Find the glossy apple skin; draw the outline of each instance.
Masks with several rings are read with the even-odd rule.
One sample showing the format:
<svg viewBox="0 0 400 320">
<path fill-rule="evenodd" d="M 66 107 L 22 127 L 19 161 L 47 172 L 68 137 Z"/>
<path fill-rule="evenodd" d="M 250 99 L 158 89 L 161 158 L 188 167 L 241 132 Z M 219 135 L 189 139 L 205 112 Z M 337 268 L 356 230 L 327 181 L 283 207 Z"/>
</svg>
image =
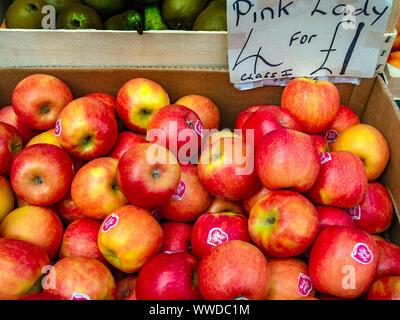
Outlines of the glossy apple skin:
<svg viewBox="0 0 400 320">
<path fill-rule="evenodd" d="M 196 113 L 199 117 L 205 129 L 211 130 L 212 129 L 218 129 L 220 124 L 220 113 L 217 106 L 208 98 L 204 96 L 198 95 L 188 95 L 180 98 L 175 104 L 182 105 L 190 109 Z"/>
<path fill-rule="evenodd" d="M 135 78 L 124 84 L 118 92 L 116 105 L 117 107 L 117 112 L 119 117 L 127 128 L 135 132 L 141 133 L 145 133 L 148 127 L 148 123 L 154 112 L 163 107 L 170 104 L 170 101 L 167 92 L 157 83 L 151 80 L 143 78 Z"/>
<path fill-rule="evenodd" d="M 12 94 L 12 105 L 15 112 L 19 118 L 23 121 L 31 128 L 37 130 L 47 130 L 54 127 L 60 112 L 67 104 L 73 100 L 73 97 L 71 92 L 67 85 L 61 80 L 53 76 L 42 74 L 35 74 L 22 79 L 15 88 Z"/>
<path fill-rule="evenodd" d="M 381 184 L 377 182 L 371 182 L 373 183 L 368 183 L 367 190 L 361 202 L 353 209 L 360 213 L 355 216 L 352 216 L 357 227 L 361 228 L 371 234 L 378 234 L 388 229 L 392 222 L 393 214 L 393 207 L 390 195 L 386 188 Z"/>
<path fill-rule="evenodd" d="M 254 194 L 260 186 L 253 164 L 254 162 L 254 156 L 253 147 L 239 138 L 233 137 L 224 137 L 212 143 L 211 147 L 206 149 L 202 150 L 198 166 L 198 174 L 201 182 L 208 191 L 215 196 L 223 199 L 236 201 L 248 198 Z"/>
<path fill-rule="evenodd" d="M 181 174 L 180 166 L 173 154 L 161 146 L 157 146 L 158 154 L 161 158 L 155 159 L 151 158 L 153 154 L 151 151 L 154 146 L 148 143 L 136 145 L 128 150 L 121 158 L 118 163 L 117 172 L 117 182 L 120 189 L 129 202 L 140 207 L 155 207 L 167 201 L 174 193 L 179 185 Z M 165 164 L 162 158 L 166 159 Z"/>
<path fill-rule="evenodd" d="M 315 291 L 310 280 L 306 282 L 310 285 L 308 289 L 301 289 L 302 282 L 301 280 L 304 276 L 308 277 L 308 266 L 302 260 L 295 258 L 277 259 L 279 258 L 270 258 L 268 262 L 271 277 L 270 282 L 270 288 L 267 300 L 295 300 L 314 296 Z"/>
<path fill-rule="evenodd" d="M 167 222 L 160 225 L 163 231 L 164 236 L 164 240 L 163 245 L 161 249 L 162 252 L 189 252 L 189 248 L 191 247 L 191 236 L 193 227 L 187 223 L 177 222 Z"/>
<path fill-rule="evenodd" d="M 137 280 L 137 275 L 132 275 L 134 276 L 128 276 L 116 282 L 116 300 L 137 300 L 136 297 L 136 293 L 135 289 Z"/>
<path fill-rule="evenodd" d="M 118 187 L 116 180 L 116 173 L 118 164 L 118 160 L 110 157 L 103 157 L 92 160 L 84 165 L 73 178 L 71 186 L 71 197 L 81 212 L 89 218 L 102 220 L 110 213 L 114 210 L 128 203 L 127 200 Z"/>
<path fill-rule="evenodd" d="M 70 187 L 73 175 L 72 163 L 70 157 L 62 150 L 54 145 L 46 144 L 36 144 L 22 150 L 15 159 L 11 171 L 11 185 L 16 195 L 31 204 L 35 205 L 44 206 L 54 204 L 63 198 L 67 193 Z"/>
<path fill-rule="evenodd" d="M 253 196 L 247 199 L 242 200 L 243 207 L 245 211 L 245 212 L 249 217 L 252 208 L 257 202 L 259 200 L 264 196 L 272 191 L 270 190 L 269 190 L 263 186 L 253 195 Z"/>
<path fill-rule="evenodd" d="M 320 230 L 330 226 L 344 226 L 351 227 L 355 228 L 356 226 L 352 218 L 348 214 L 347 212 L 341 209 L 335 207 L 319 206 L 315 206 L 318 213 L 319 219 Z"/>
<path fill-rule="evenodd" d="M 387 276 L 389 277 L 384 277 L 377 280 L 373 283 L 368 292 L 367 299 L 370 300 L 400 300 L 400 276 Z"/>
<path fill-rule="evenodd" d="M 353 299 L 361 296 L 365 294 L 375 278 L 378 264 L 376 243 L 371 236 L 361 229 L 348 227 L 336 226 L 332 226 L 324 229 L 317 237 L 311 250 L 309 265 L 309 271 L 312 282 L 316 290 L 320 292 L 347 299 Z M 370 251 L 369 258 L 362 263 L 352 257 L 352 252 L 359 243 L 366 245 Z M 353 273 L 355 276 L 353 286 L 351 281 L 346 281 L 352 278 Z"/>
<path fill-rule="evenodd" d="M 319 81 L 303 78 L 296 78 L 288 83 L 282 94 L 281 101 L 281 107 L 291 112 L 299 121 L 305 133 L 319 133 L 328 127 L 334 120 L 338 111 L 340 103 L 340 95 L 335 85 L 328 81 Z"/>
<path fill-rule="evenodd" d="M 0 174 L 8 177 L 10 173 L 11 167 L 14 160 L 18 153 L 22 150 L 23 146 L 22 138 L 16 129 L 12 126 L 4 122 L 0 122 Z"/>
<path fill-rule="evenodd" d="M 362 162 L 354 153 L 346 151 L 340 151 L 338 152 L 324 153 L 320 172 L 317 180 L 312 187 L 306 194 L 312 202 L 327 206 L 332 206 L 345 209 L 349 209 L 360 203 L 367 190 L 368 178 Z"/>
<path fill-rule="evenodd" d="M 131 205 L 126 205 L 114 211 L 114 215 L 118 216 L 118 221 L 116 225 L 108 230 L 103 227 L 110 215 L 104 220 L 98 235 L 98 245 L 101 252 L 108 262 L 116 268 L 127 273 L 134 273 L 140 270 L 149 259 L 160 251 L 164 240 L 162 228 L 154 218 L 144 209 Z"/>
<path fill-rule="evenodd" d="M 37 144 L 51 144 L 61 148 L 58 138 L 55 134 L 55 129 L 53 128 L 38 134 L 31 139 L 29 141 L 26 145 L 26 147 Z"/>
<path fill-rule="evenodd" d="M 248 219 L 245 215 L 229 212 L 223 213 L 206 213 L 200 216 L 196 221 L 193 227 L 191 238 L 191 245 L 193 254 L 199 261 L 214 248 L 222 243 L 233 240 L 241 240 L 246 242 L 250 242 L 250 237 L 247 229 Z M 220 238 L 212 238 L 213 231 L 216 231 Z"/>
<path fill-rule="evenodd" d="M 299 192 L 303 192 L 310 189 L 317 179 L 320 169 L 320 158 L 313 139 L 308 135 L 300 132 L 288 129 L 280 129 L 271 132 L 263 137 L 257 148 L 255 156 L 255 166 L 258 177 L 265 188 L 272 190 L 286 188 L 293 188 Z"/>
<path fill-rule="evenodd" d="M 146 143 L 146 139 L 145 135 L 141 134 L 134 133 L 129 131 L 125 131 L 120 133 L 119 134 L 117 140 L 113 148 L 110 152 L 108 156 L 116 159 L 120 159 L 124 153 L 137 144 L 142 143 Z"/>
<path fill-rule="evenodd" d="M 245 213 L 242 205 L 240 201 L 234 201 L 226 200 L 219 198 L 215 197 L 206 211 L 207 212 L 217 213 L 230 212 L 242 214 L 244 215 Z"/>
<path fill-rule="evenodd" d="M 41 248 L 33 244 L 20 240 L 0 238 L 0 280 L 1 284 L 0 289 L 0 300 L 15 300 L 27 294 L 35 285 L 42 275 L 42 268 L 50 263 L 49 257 L 47 255 Z"/>
<path fill-rule="evenodd" d="M 114 112 L 115 115 L 116 113 L 116 98 L 111 95 L 104 93 L 94 93 L 86 95 L 86 97 L 90 97 L 95 98 L 99 100 L 103 103 L 108 107 L 110 108 L 110 110 Z"/>
<path fill-rule="evenodd" d="M 380 176 L 388 164 L 389 158 L 389 147 L 385 138 L 376 128 L 366 124 L 358 124 L 345 129 L 336 140 L 332 147 L 332 151 L 351 151 L 361 158 L 365 167 L 369 181 L 374 181 Z"/>
<path fill-rule="evenodd" d="M 25 145 L 29 140 L 35 136 L 38 132 L 32 129 L 17 116 L 14 111 L 12 106 L 6 106 L 1 108 L 0 109 L 0 122 L 3 122 L 8 124 L 16 128 L 20 135 L 22 139 L 23 144 Z"/>
<path fill-rule="evenodd" d="M 22 297 L 17 300 L 60 300 L 59 298 L 53 295 L 46 293 L 32 293 L 34 294 L 29 294 Z"/>
<path fill-rule="evenodd" d="M 246 121 L 242 127 L 243 131 L 242 133 L 245 138 L 247 130 L 254 130 L 254 144 L 256 150 L 259 143 L 264 136 L 268 133 L 274 130 L 283 129 L 292 129 L 298 131 L 302 131 L 301 125 L 297 119 L 288 111 L 277 106 L 267 106 L 253 113 Z"/>
<path fill-rule="evenodd" d="M 310 135 L 310 136 L 314 141 L 316 147 L 319 154 L 320 155 L 323 153 L 332 151 L 331 150 L 328 142 L 323 136 L 317 135 Z"/>
<path fill-rule="evenodd" d="M 64 231 L 62 223 L 58 215 L 48 208 L 33 206 L 25 206 L 27 207 L 18 208 L 8 214 L 3 220 L 0 226 L 0 237 L 22 240 L 36 245 L 43 249 L 52 260 L 56 255 L 60 247 Z"/>
<path fill-rule="evenodd" d="M 11 212 L 14 208 L 15 204 L 15 198 L 14 193 L 9 182 L 5 177 L 1 176 L 0 177 L 0 223 L 7 214 Z"/>
<path fill-rule="evenodd" d="M 377 278 L 395 275 L 400 275 L 400 247 L 395 244 L 385 240 L 384 239 L 374 235 L 373 237 L 375 241 L 377 247 L 378 253 L 378 268 L 377 272 L 376 277 Z"/>
<path fill-rule="evenodd" d="M 96 259 L 84 257 L 73 256 L 58 260 L 54 265 L 53 273 L 49 273 L 54 275 L 54 287 L 50 286 L 44 289 L 43 292 L 54 295 L 63 300 L 71 300 L 74 293 L 83 294 L 87 295 L 92 300 L 115 300 L 115 281 L 109 269 L 102 263 Z"/>
<path fill-rule="evenodd" d="M 60 259 L 67 257 L 77 256 L 81 256 L 89 258 L 94 258 L 107 265 L 106 259 L 103 256 L 98 247 L 97 240 L 99 231 L 101 226 L 101 222 L 96 220 L 86 218 L 82 218 L 71 223 L 66 229 L 63 235 L 62 242 L 59 254 Z"/>
<path fill-rule="evenodd" d="M 74 221 L 86 217 L 80 210 L 72 199 L 72 198 L 69 191 L 68 194 L 61 200 L 57 203 L 57 210 L 64 223 L 68 225 Z"/>
<path fill-rule="evenodd" d="M 157 211 L 165 218 L 172 221 L 190 222 L 195 220 L 202 214 L 206 212 L 212 200 L 212 196 L 201 183 L 198 177 L 197 171 L 197 167 L 190 163 L 185 164 L 181 164 L 181 177 L 178 189 L 166 202 L 157 207 Z"/>
<path fill-rule="evenodd" d="M 229 300 L 243 298 L 250 300 L 263 300 L 267 297 L 270 285 L 270 272 L 267 260 L 261 251 L 255 246 L 249 243 L 238 240 L 233 240 L 222 244 L 211 250 L 210 254 L 204 257 L 200 263 L 198 271 L 198 277 L 200 292 L 205 300 Z"/>
<path fill-rule="evenodd" d="M 253 106 L 247 107 L 247 108 L 243 110 L 237 115 L 234 128 L 237 129 L 242 129 L 243 125 L 252 114 L 257 111 L 269 107 L 269 105 L 255 105 Z"/>
<path fill-rule="evenodd" d="M 251 238 L 256 245 L 267 254 L 274 257 L 293 257 L 305 252 L 311 245 L 318 232 L 319 222 L 317 211 L 310 201 L 300 194 L 296 192 L 284 190 L 272 191 L 259 200 L 253 207 L 250 214 L 248 224 L 248 228 Z"/>
<path fill-rule="evenodd" d="M 82 160 L 91 160 L 108 154 L 116 142 L 118 134 L 118 128 L 115 115 L 109 108 L 96 98 L 86 97 L 82 97 L 71 102 L 63 109 L 58 118 L 60 131 L 58 136 L 60 145 L 70 154 Z"/>
<path fill-rule="evenodd" d="M 197 280 L 197 273 L 198 263 L 193 256 L 186 252 L 177 252 L 173 253 L 161 253 L 152 258 L 149 262 L 146 263 L 139 273 L 136 284 L 136 295 L 138 300 L 201 300 L 201 296 Z"/>
</svg>

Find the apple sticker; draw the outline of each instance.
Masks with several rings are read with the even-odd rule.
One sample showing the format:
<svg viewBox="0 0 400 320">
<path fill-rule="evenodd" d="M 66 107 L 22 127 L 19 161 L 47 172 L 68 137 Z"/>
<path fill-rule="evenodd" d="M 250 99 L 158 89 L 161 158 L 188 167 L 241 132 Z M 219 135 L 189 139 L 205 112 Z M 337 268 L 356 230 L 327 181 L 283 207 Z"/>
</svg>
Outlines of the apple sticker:
<svg viewBox="0 0 400 320">
<path fill-rule="evenodd" d="M 320 157 L 321 165 L 331 160 L 332 160 L 330 153 L 322 153 Z"/>
<path fill-rule="evenodd" d="M 360 205 L 356 205 L 356 206 L 350 209 L 346 210 L 349 214 L 353 220 L 360 220 L 361 216 L 361 209 Z"/>
<path fill-rule="evenodd" d="M 182 200 L 182 199 L 184 195 L 186 190 L 186 186 L 184 182 L 184 181 L 181 180 L 177 189 L 173 195 L 171 196 L 174 198 L 178 200 Z"/>
<path fill-rule="evenodd" d="M 55 125 L 55 136 L 60 136 L 62 129 L 61 123 L 61 119 L 58 119 Z"/>
<path fill-rule="evenodd" d="M 351 257 L 358 262 L 364 264 L 368 264 L 372 262 L 373 260 L 373 255 L 371 251 L 367 245 L 363 243 L 357 243 L 354 247 L 354 248 L 351 254 Z"/>
<path fill-rule="evenodd" d="M 112 228 L 114 228 L 117 224 L 119 220 L 119 216 L 114 213 L 112 213 L 104 222 L 102 226 L 102 230 L 103 232 L 107 232 Z"/>
<path fill-rule="evenodd" d="M 313 289 L 312 283 L 310 277 L 302 273 L 299 274 L 298 283 L 298 290 L 300 294 L 304 297 L 308 296 Z"/>
<path fill-rule="evenodd" d="M 228 235 L 222 230 L 219 228 L 214 228 L 210 230 L 209 235 L 208 233 L 207 243 L 213 246 L 216 246 L 220 244 L 228 241 L 229 239 Z"/>
<path fill-rule="evenodd" d="M 328 130 L 325 135 L 325 139 L 326 139 L 328 143 L 334 143 L 339 135 L 337 131 L 333 130 Z"/>
<path fill-rule="evenodd" d="M 194 126 L 196 132 L 202 137 L 203 137 L 203 126 L 200 120 L 197 120 Z"/>
<path fill-rule="evenodd" d="M 91 300 L 89 296 L 85 294 L 77 293 L 73 293 L 70 300 Z"/>
</svg>

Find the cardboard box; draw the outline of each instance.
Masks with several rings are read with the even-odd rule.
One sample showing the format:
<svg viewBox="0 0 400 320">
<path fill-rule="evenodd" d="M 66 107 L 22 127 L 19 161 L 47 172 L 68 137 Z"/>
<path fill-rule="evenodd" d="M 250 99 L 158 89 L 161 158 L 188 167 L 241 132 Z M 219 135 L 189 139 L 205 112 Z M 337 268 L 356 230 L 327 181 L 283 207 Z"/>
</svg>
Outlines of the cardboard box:
<svg viewBox="0 0 400 320">
<path fill-rule="evenodd" d="M 397 68 L 389 64 L 386 64 L 385 67 L 383 74 L 384 79 L 394 99 L 400 99 L 400 69 Z"/>
<path fill-rule="evenodd" d="M 95 91 L 108 93 L 116 96 L 121 86 L 130 79 L 137 77 L 142 77 L 151 79 L 162 85 L 168 93 L 172 102 L 187 94 L 199 94 L 207 96 L 214 101 L 221 111 L 221 128 L 233 128 L 235 119 L 239 112 L 249 106 L 257 104 L 265 104 L 280 105 L 280 101 L 283 87 L 266 87 L 245 91 L 236 90 L 229 80 L 229 72 L 222 70 L 170 69 L 164 68 L 6 68 L 0 70 L 0 106 L 10 105 L 12 92 L 17 83 L 25 77 L 35 73 L 45 73 L 53 75 L 63 80 L 68 84 L 76 98 Z M 389 232 L 391 239 L 400 245 L 400 227 L 399 223 L 400 195 L 400 150 L 398 140 L 400 136 L 400 111 L 391 96 L 388 88 L 380 77 L 370 79 L 364 79 L 359 86 L 348 84 L 337 84 L 341 97 L 341 103 L 347 105 L 357 112 L 363 122 L 376 127 L 387 139 L 391 153 L 389 165 L 379 180 L 384 183 L 391 193 L 396 213 L 394 217 L 394 222 Z"/>
</svg>

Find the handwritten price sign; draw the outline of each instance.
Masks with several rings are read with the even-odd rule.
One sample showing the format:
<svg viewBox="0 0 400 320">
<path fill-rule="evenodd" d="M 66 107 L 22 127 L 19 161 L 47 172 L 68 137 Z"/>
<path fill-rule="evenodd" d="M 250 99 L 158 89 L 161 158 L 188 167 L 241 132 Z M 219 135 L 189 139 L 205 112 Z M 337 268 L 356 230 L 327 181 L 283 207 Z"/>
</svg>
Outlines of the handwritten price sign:
<svg viewBox="0 0 400 320">
<path fill-rule="evenodd" d="M 228 52 L 231 82 L 237 84 L 276 79 L 299 77 L 324 77 L 328 76 L 343 77 L 356 77 L 363 78 L 374 77 L 382 47 L 384 43 L 384 34 L 390 15 L 392 7 L 392 0 L 227 0 L 228 32 Z"/>
</svg>

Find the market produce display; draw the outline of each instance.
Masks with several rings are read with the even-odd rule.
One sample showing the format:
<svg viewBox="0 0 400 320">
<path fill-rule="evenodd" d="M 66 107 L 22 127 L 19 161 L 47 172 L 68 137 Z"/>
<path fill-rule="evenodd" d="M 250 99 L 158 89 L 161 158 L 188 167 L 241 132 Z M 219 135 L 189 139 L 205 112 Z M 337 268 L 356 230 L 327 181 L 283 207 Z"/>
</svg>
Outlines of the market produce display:
<svg viewBox="0 0 400 320">
<path fill-rule="evenodd" d="M 42 21 L 45 16 L 41 9 L 48 4 L 54 6 L 56 13 L 56 29 L 79 29 L 130 30 L 134 30 L 141 34 L 145 31 L 152 30 L 183 30 L 206 31 L 227 31 L 226 0 L 111 0 L 107 1 L 99 0 L 14 0 L 6 12 L 4 28 L 42 29 Z"/>
<path fill-rule="evenodd" d="M 12 105 L 0 108 L 0 299 L 45 300 L 149 300 L 200 300 L 237 299 L 241 300 L 400 299 L 400 247 L 380 237 L 390 226 L 393 216 L 392 200 L 384 185 L 377 181 L 388 164 L 390 153 L 385 137 L 374 127 L 361 123 L 356 113 L 340 103 L 339 91 L 332 83 L 298 78 L 291 81 L 282 92 L 281 106 L 265 105 L 247 106 L 236 116 L 235 132 L 220 129 L 220 121 L 224 116 L 209 96 L 188 95 L 171 102 L 165 88 L 150 79 L 134 78 L 124 84 L 116 97 L 100 92 L 74 98 L 67 83 L 51 75 L 34 74 L 21 80 L 12 93 Z"/>
</svg>

